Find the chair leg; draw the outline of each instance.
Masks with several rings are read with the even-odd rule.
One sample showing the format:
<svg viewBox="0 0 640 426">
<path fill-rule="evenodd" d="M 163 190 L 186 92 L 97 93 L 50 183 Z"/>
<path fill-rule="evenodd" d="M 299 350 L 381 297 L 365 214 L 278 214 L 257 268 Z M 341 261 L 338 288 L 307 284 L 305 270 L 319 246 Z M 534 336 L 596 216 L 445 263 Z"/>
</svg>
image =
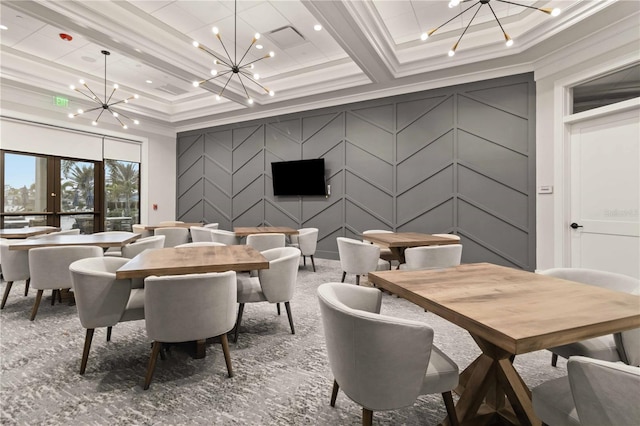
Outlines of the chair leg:
<svg viewBox="0 0 640 426">
<path fill-rule="evenodd" d="M 43 290 L 39 289 L 36 296 L 32 310 L 30 318 L 31 321 L 34 321 L 35 318 L 43 295 Z"/>
<path fill-rule="evenodd" d="M 80 369 L 80 373 L 82 376 L 85 372 L 91 345 L 94 333 L 94 329 L 87 329 L 86 332 L 85 340 L 82 357 Z"/>
<path fill-rule="evenodd" d="M 288 302 L 285 302 L 285 307 L 287 312 L 289 323 L 291 330 L 292 334 L 295 334 L 295 332 L 292 315 L 290 306 L 290 302 L 286 301 Z"/>
<path fill-rule="evenodd" d="M 146 390 L 149 388 L 153 375 L 157 358 L 162 346 L 162 342 L 154 341 L 150 358 L 147 370 L 143 389 Z"/>
<path fill-rule="evenodd" d="M 53 289 L 52 291 L 51 306 L 54 306 L 56 297 L 59 290 Z"/>
<path fill-rule="evenodd" d="M 314 259 L 313 255 L 310 255 L 310 257 L 313 269 L 313 272 L 316 272 L 315 263 L 314 264 Z"/>
<path fill-rule="evenodd" d="M 558 355 L 554 353 L 552 353 L 552 359 L 551 364 L 554 368 L 555 367 L 557 366 Z"/>
<path fill-rule="evenodd" d="M 303 255 L 303 266 L 307 267 L 306 266 L 306 256 Z"/>
<path fill-rule="evenodd" d="M 277 314 L 280 315 L 281 315 L 280 303 L 279 305 L 279 303 L 275 304 L 277 305 Z"/>
<path fill-rule="evenodd" d="M 362 416 L 362 425 L 365 426 L 370 426 L 372 425 L 373 413 L 372 411 L 367 409 L 363 407 Z"/>
<path fill-rule="evenodd" d="M 228 377 L 233 377 L 233 372 L 230 355 L 227 334 L 225 333 L 220 336 L 221 340 L 222 348 L 228 373 Z"/>
<path fill-rule="evenodd" d="M 13 284 L 13 281 L 8 281 L 6 285 L 2 301 L 0 306 L 0 310 L 4 308 L 10 291 Z"/>
<path fill-rule="evenodd" d="M 110 327 L 107 327 L 107 342 L 111 341 L 112 326 L 108 326 Z"/>
<path fill-rule="evenodd" d="M 343 271 L 341 282 L 344 283 L 346 276 L 346 272 Z"/>
<path fill-rule="evenodd" d="M 333 387 L 332 392 L 330 404 L 333 407 L 335 407 L 335 404 L 337 396 L 339 390 L 339 386 L 336 380 L 334 379 Z"/>
<path fill-rule="evenodd" d="M 30 278 L 28 278 L 25 282 L 25 287 L 24 296 L 26 297 L 28 294 L 29 289 L 30 285 Z"/>
<path fill-rule="evenodd" d="M 360 283 L 360 275 L 358 274 L 356 274 L 356 285 L 358 285 L 359 287 Z"/>
<path fill-rule="evenodd" d="M 442 395 L 444 401 L 448 416 L 449 420 L 449 424 L 452 426 L 458 426 L 459 424 L 451 392 L 443 392 Z"/>
<path fill-rule="evenodd" d="M 240 303 L 239 306 L 238 314 L 235 327 L 234 339 L 234 343 L 237 343 L 239 328 L 241 323 L 244 307 L 244 303 Z"/>
</svg>

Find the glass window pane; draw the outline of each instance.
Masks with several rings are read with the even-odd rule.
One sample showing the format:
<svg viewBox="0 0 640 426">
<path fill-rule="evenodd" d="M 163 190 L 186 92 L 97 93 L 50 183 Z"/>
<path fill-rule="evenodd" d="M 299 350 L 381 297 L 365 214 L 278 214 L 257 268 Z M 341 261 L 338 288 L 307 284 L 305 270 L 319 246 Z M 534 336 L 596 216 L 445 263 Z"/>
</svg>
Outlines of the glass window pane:
<svg viewBox="0 0 640 426">
<path fill-rule="evenodd" d="M 94 177 L 94 163 L 63 159 L 61 162 L 61 203 L 60 207 L 62 212 L 94 212 L 94 188 L 95 184 Z"/>
<path fill-rule="evenodd" d="M 4 213 L 33 212 L 45 212 L 47 199 L 47 159 L 42 157 L 9 153 L 5 153 L 4 162 Z"/>
<path fill-rule="evenodd" d="M 640 97 L 640 64 L 635 64 L 626 68 L 595 79 L 581 84 L 573 88 L 573 113 L 577 113 L 612 104 L 635 98 Z"/>
<path fill-rule="evenodd" d="M 92 234 L 94 230 L 94 215 L 86 215 L 64 215 L 60 217 L 60 227 L 62 230 L 79 229 L 81 234 Z"/>
<path fill-rule="evenodd" d="M 140 180 L 139 167 L 139 163 L 114 160 L 105 160 L 105 199 L 106 211 L 105 230 L 114 230 L 131 231 L 131 223 L 139 223 L 139 208 L 140 204 L 139 195 L 139 184 Z"/>
</svg>

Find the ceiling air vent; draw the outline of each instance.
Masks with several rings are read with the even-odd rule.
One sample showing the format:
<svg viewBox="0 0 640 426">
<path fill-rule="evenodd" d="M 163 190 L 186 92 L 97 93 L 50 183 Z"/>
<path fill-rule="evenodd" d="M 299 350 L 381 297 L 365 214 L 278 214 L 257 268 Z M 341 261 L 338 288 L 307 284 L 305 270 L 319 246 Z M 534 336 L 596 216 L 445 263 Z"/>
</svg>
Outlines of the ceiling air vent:
<svg viewBox="0 0 640 426">
<path fill-rule="evenodd" d="M 164 84 L 166 85 L 156 87 L 157 90 L 173 95 L 178 96 L 176 95 L 181 95 L 187 93 L 187 91 L 180 88 L 171 84 Z"/>
<path fill-rule="evenodd" d="M 293 47 L 300 45 L 306 42 L 306 40 L 302 34 L 292 26 L 286 26 L 273 30 L 265 35 L 279 47 L 284 50 Z"/>
</svg>

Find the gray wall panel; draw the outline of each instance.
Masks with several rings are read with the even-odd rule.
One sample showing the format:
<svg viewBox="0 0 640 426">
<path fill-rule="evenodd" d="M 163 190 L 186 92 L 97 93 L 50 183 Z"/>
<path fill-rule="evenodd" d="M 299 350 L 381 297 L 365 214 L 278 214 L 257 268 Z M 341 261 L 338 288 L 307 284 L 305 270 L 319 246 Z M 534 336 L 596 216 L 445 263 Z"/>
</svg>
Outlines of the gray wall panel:
<svg viewBox="0 0 640 426">
<path fill-rule="evenodd" d="M 457 86 L 235 124 L 180 133 L 177 141 L 178 187 L 178 218 L 219 222 L 222 229 L 265 224 L 298 227 L 316 227 L 320 229 L 317 257 L 337 258 L 336 236 L 360 237 L 361 232 L 368 229 L 387 229 L 401 231 L 452 232 L 461 236 L 464 245 L 463 261 L 486 261 L 533 270 L 535 266 L 535 89 L 532 74 L 524 74 Z M 273 197 L 270 162 L 320 157 L 325 159 L 326 182 L 332 187 L 329 197 Z"/>
</svg>

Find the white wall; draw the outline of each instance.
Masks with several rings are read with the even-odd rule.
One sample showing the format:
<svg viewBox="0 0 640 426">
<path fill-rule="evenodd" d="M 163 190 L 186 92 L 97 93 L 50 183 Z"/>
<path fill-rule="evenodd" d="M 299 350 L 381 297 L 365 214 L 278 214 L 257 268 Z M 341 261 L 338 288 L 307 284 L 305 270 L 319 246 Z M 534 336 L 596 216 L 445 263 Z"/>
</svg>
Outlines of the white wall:
<svg viewBox="0 0 640 426">
<path fill-rule="evenodd" d="M 10 87 L 2 86 L 1 114 L 2 118 L 12 118 L 75 130 L 95 133 L 99 132 L 104 135 L 137 141 L 142 144 L 141 181 L 141 192 L 148 195 L 141 197 L 141 223 L 156 223 L 163 220 L 175 220 L 176 204 L 176 134 L 174 129 L 157 123 L 142 123 L 140 130 L 131 128 L 125 131 L 118 126 L 102 125 L 98 128 L 85 125 L 79 122 L 66 119 L 66 114 L 51 109 L 51 96 L 16 90 Z M 0 149 L 20 149 L 1 140 L 8 140 L 11 136 L 4 128 L 0 141 Z M 153 211 L 153 204 L 158 204 L 158 209 Z M 12 102 L 11 99 L 18 99 L 24 102 Z"/>
<path fill-rule="evenodd" d="M 552 194 L 538 194 L 536 219 L 537 233 L 537 269 L 545 269 L 555 267 L 570 266 L 567 240 L 569 233 L 569 210 L 565 205 L 569 200 L 566 188 L 568 183 L 564 176 L 566 156 L 564 118 L 568 113 L 569 97 L 566 88 L 629 64 L 640 61 L 640 36 L 638 14 L 614 25 L 595 32 L 589 37 L 567 47 L 562 51 L 535 62 L 534 75 L 536 82 L 536 162 L 537 187 L 544 185 L 553 185 L 554 190 Z"/>
</svg>

